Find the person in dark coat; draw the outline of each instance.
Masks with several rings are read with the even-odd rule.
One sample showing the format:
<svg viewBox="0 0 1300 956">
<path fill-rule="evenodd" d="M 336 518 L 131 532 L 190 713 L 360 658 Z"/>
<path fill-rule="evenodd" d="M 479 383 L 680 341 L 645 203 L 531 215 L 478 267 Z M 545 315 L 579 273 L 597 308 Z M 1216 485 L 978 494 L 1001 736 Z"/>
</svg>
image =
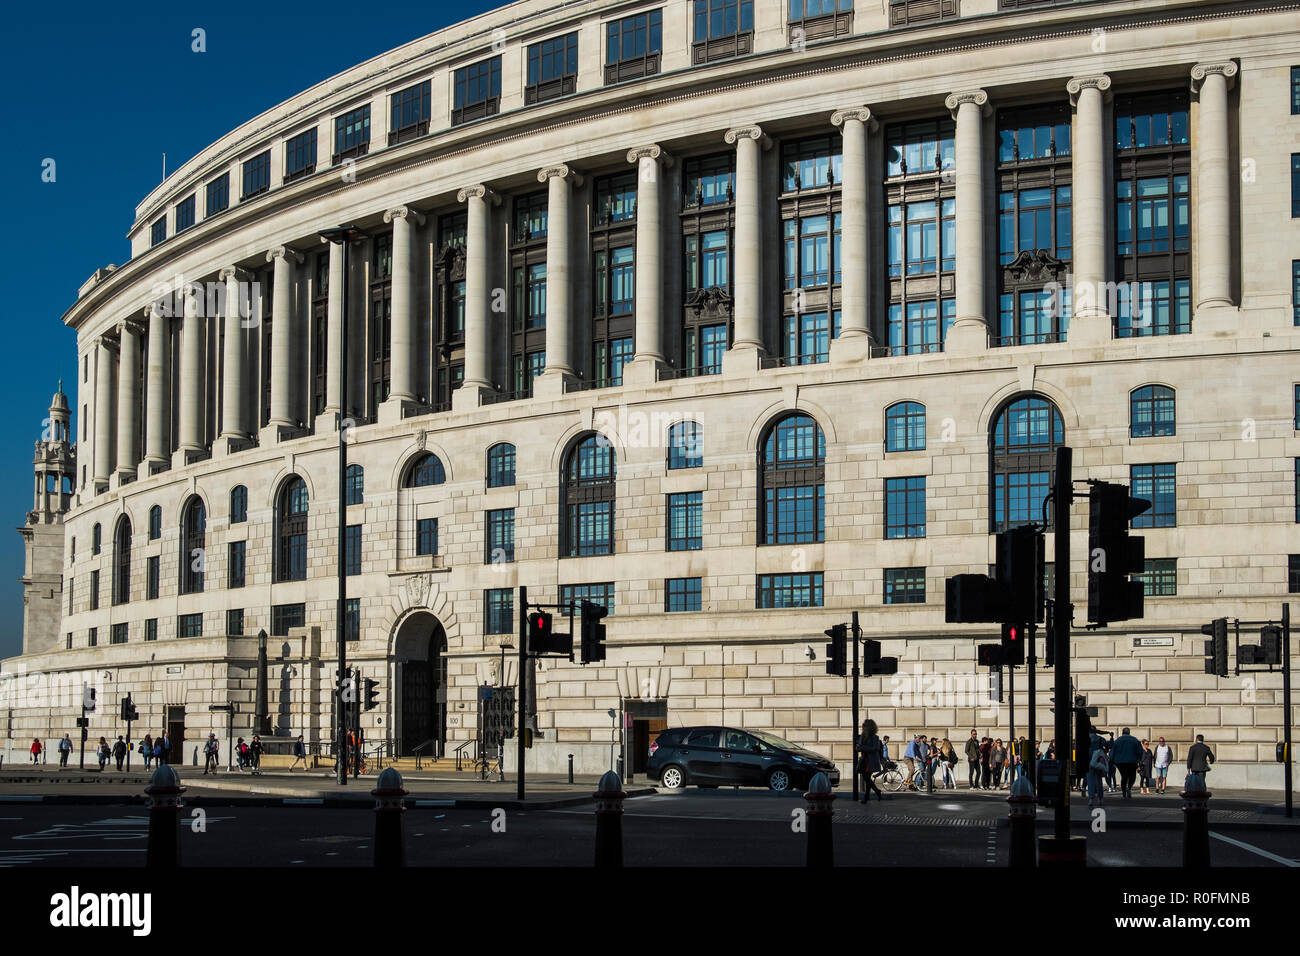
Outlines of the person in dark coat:
<svg viewBox="0 0 1300 956">
<path fill-rule="evenodd" d="M 128 748 L 123 738 L 120 734 L 116 742 L 113 746 L 112 753 L 116 763 L 116 767 L 119 772 L 123 770 L 123 763 L 127 754 Z"/>
<path fill-rule="evenodd" d="M 1154 761 L 1154 754 L 1149 745 L 1149 740 L 1141 740 L 1142 750 L 1139 762 L 1140 786 L 1140 794 L 1150 794 Z"/>
<path fill-rule="evenodd" d="M 1189 775 L 1199 776 L 1203 782 L 1205 774 L 1209 772 L 1210 766 L 1215 760 L 1215 756 L 1209 747 L 1205 744 L 1203 735 L 1197 734 L 1195 743 L 1189 748 L 1187 756 L 1187 768 Z"/>
<path fill-rule="evenodd" d="M 877 725 L 873 720 L 867 719 L 863 722 L 860 740 L 860 754 L 857 771 L 865 778 L 861 803 L 868 803 L 871 791 L 875 792 L 879 801 L 884 797 L 875 784 L 874 775 L 883 769 L 881 757 L 882 747 L 877 732 Z"/>
</svg>

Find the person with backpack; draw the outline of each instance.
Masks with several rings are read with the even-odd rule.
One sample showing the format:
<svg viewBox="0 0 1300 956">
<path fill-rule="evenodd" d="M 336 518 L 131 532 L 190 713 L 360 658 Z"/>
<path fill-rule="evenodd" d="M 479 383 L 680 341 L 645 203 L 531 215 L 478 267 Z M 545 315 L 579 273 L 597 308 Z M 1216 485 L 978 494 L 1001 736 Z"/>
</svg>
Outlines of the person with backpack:
<svg viewBox="0 0 1300 956">
<path fill-rule="evenodd" d="M 65 733 L 65 736 L 58 742 L 59 758 L 59 765 L 61 768 L 67 766 L 73 747 L 70 735 Z"/>
<path fill-rule="evenodd" d="M 216 773 L 219 754 L 219 743 L 214 733 L 210 733 L 204 747 L 205 763 L 205 768 L 203 772 L 206 776 L 209 772 Z"/>
<path fill-rule="evenodd" d="M 120 773 L 123 769 L 123 764 L 129 748 L 120 734 L 116 742 L 113 746 L 112 753 L 116 763 L 116 768 Z"/>
<path fill-rule="evenodd" d="M 165 736 L 161 735 L 154 740 L 153 755 L 157 766 L 162 766 L 167 763 L 168 757 L 167 740 Z"/>
<path fill-rule="evenodd" d="M 140 749 L 144 764 L 146 770 L 150 769 L 150 764 L 153 757 L 153 742 L 151 734 L 146 734 L 141 742 Z"/>
<path fill-rule="evenodd" d="M 1087 769 L 1087 782 L 1089 802 L 1089 807 L 1101 805 L 1104 801 L 1104 795 L 1103 780 L 1109 765 L 1107 753 L 1108 746 L 1105 740 L 1098 733 L 1094 732 L 1090 735 Z"/>
<path fill-rule="evenodd" d="M 289 769 L 291 773 L 296 767 L 299 761 L 302 761 L 304 772 L 310 771 L 306 759 L 306 750 L 302 734 L 299 734 L 294 744 L 293 752 L 294 754 L 294 760 Z"/>
</svg>

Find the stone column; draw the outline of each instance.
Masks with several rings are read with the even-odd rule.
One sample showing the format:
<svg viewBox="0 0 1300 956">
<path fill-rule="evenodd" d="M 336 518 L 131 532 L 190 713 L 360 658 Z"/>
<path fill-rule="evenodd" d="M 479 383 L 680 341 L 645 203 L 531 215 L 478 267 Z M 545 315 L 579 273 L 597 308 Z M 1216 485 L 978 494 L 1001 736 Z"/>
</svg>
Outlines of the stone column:
<svg viewBox="0 0 1300 956">
<path fill-rule="evenodd" d="M 987 93 L 981 89 L 950 94 L 944 102 L 956 120 L 955 154 L 956 210 L 956 318 L 946 350 L 961 353 L 986 350 L 988 346 L 988 328 L 985 313 L 984 177 L 983 172 L 982 130 L 983 118 L 989 110 Z"/>
<path fill-rule="evenodd" d="M 97 345 L 95 393 L 95 438 L 93 458 L 93 478 L 96 485 L 108 482 L 114 465 L 113 443 L 116 420 L 115 407 L 115 350 L 108 337 L 100 336 Z"/>
<path fill-rule="evenodd" d="M 118 371 L 117 410 L 116 471 L 135 478 L 139 458 L 139 422 L 141 399 L 139 386 L 140 336 L 141 330 L 135 321 L 128 320 L 119 324 L 120 355 Z"/>
<path fill-rule="evenodd" d="M 342 374 L 339 357 L 341 352 L 343 329 L 345 245 L 339 242 L 329 242 L 329 278 L 327 314 L 326 397 L 325 414 L 339 414 L 341 410 Z"/>
<path fill-rule="evenodd" d="M 1199 63 L 1191 70 L 1192 86 L 1199 96 L 1199 109 L 1197 125 L 1195 183 L 1193 194 L 1196 205 L 1196 257 L 1195 306 L 1197 312 L 1204 308 L 1231 307 L 1231 242 L 1228 91 L 1238 70 L 1235 61 Z"/>
<path fill-rule="evenodd" d="M 564 163 L 542 169 L 538 173 L 538 181 L 548 183 L 546 262 L 546 356 L 544 376 L 573 376 L 572 344 L 573 336 L 572 308 L 571 225 L 570 212 L 572 187 L 582 186 L 583 177 Z"/>
<path fill-rule="evenodd" d="M 1111 84 L 1110 78 L 1104 74 L 1072 78 L 1067 84 L 1067 91 L 1075 109 L 1072 131 L 1072 171 L 1073 219 L 1072 240 L 1073 252 L 1071 289 L 1073 313 L 1068 334 L 1069 341 L 1077 344 L 1106 342 L 1112 337 L 1106 290 L 1108 252 L 1106 242 L 1107 209 L 1106 180 L 1107 137 L 1104 122 L 1104 94 Z"/>
<path fill-rule="evenodd" d="M 733 314 L 735 321 L 735 340 L 731 345 L 731 350 L 753 350 L 761 355 L 765 351 L 762 334 L 761 255 L 762 222 L 760 197 L 761 181 L 761 150 L 769 148 L 770 142 L 757 125 L 730 129 L 725 135 L 725 143 L 737 145 L 736 165 Z"/>
<path fill-rule="evenodd" d="M 868 107 L 833 112 L 830 122 L 841 129 L 843 141 L 841 255 L 842 259 L 841 304 L 841 329 L 838 345 L 832 344 L 832 351 L 841 351 L 854 345 L 864 358 L 870 354 L 870 323 L 868 294 L 870 269 L 869 198 L 867 160 L 867 133 L 876 126 Z M 851 342 L 855 339 L 862 339 L 860 343 Z"/>
<path fill-rule="evenodd" d="M 657 144 L 630 149 L 626 159 L 638 165 L 635 295 L 635 361 L 666 363 L 663 347 L 664 327 L 661 210 L 661 168 L 671 168 L 673 158 Z"/>
<path fill-rule="evenodd" d="M 302 256 L 282 245 L 266 252 L 266 260 L 274 265 L 272 301 L 271 408 L 269 424 L 276 427 L 296 428 L 302 417 L 295 373 L 301 344 L 294 306 L 295 266 L 302 263 Z"/>
<path fill-rule="evenodd" d="M 157 302 L 145 309 L 145 316 L 148 326 L 147 382 L 146 463 L 152 466 L 165 464 L 170 458 L 168 375 L 170 360 L 168 337 L 170 321 Z"/>
<path fill-rule="evenodd" d="M 251 294 L 244 295 L 252 276 L 244 270 L 233 267 L 221 270 L 220 277 L 225 284 L 224 342 L 222 361 L 222 438 L 243 440 L 251 435 L 245 411 L 247 405 L 245 369 L 246 355 L 244 329 L 252 317 L 243 313 L 246 306 L 251 310 Z"/>
<path fill-rule="evenodd" d="M 467 204 L 465 328 L 465 376 L 463 384 L 456 394 L 466 396 L 461 401 L 478 405 L 480 390 L 494 390 L 489 350 L 489 330 L 491 322 L 491 305 L 489 239 L 489 206 L 499 205 L 500 198 L 485 185 L 477 184 L 460 189 L 457 200 Z"/>
<path fill-rule="evenodd" d="M 203 403 L 205 376 L 205 319 L 203 315 L 203 288 L 197 284 L 187 285 L 182 294 L 183 311 L 180 382 L 179 450 L 183 452 L 200 451 L 204 450 Z"/>
<path fill-rule="evenodd" d="M 424 225 L 425 217 L 407 206 L 399 206 L 384 213 L 384 221 L 393 224 L 391 298 L 391 383 L 389 401 L 396 403 L 418 401 L 415 389 L 415 375 L 418 340 L 415 313 L 416 283 L 416 256 L 415 227 Z"/>
</svg>

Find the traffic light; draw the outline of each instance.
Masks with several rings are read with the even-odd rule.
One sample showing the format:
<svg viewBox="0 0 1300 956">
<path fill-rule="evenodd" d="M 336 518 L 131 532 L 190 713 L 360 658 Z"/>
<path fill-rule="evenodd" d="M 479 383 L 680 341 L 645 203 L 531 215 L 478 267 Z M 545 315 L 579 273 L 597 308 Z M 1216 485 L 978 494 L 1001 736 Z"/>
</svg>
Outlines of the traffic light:
<svg viewBox="0 0 1300 956">
<path fill-rule="evenodd" d="M 551 616 L 549 611 L 531 611 L 528 616 L 528 649 L 535 654 L 544 654 L 551 649 Z"/>
<path fill-rule="evenodd" d="M 864 641 L 863 664 L 863 674 L 868 677 L 878 675 L 892 675 L 897 673 L 898 667 L 898 661 L 896 657 L 881 658 L 881 645 L 879 641 L 869 639 Z"/>
<path fill-rule="evenodd" d="M 96 690 L 91 687 L 87 687 L 83 686 L 83 710 L 89 712 L 96 710 Z"/>
<path fill-rule="evenodd" d="M 982 644 L 977 646 L 977 665 L 994 668 L 1002 666 L 1003 660 L 1003 647 L 999 644 Z"/>
<path fill-rule="evenodd" d="M 1266 625 L 1260 630 L 1262 657 L 1259 663 L 1270 665 L 1280 665 L 1282 661 L 1282 629 L 1275 625 Z"/>
<path fill-rule="evenodd" d="M 1003 694 L 1003 683 L 1001 665 L 994 665 L 990 668 L 989 675 L 989 683 L 988 696 L 989 700 L 1002 703 L 1004 699 Z"/>
<path fill-rule="evenodd" d="M 1005 616 L 998 623 L 1008 620 L 1042 622 L 1044 601 L 1042 564 L 1043 558 L 1043 533 L 1033 526 L 1025 525 L 999 533 L 996 537 L 996 580 L 1004 589 L 1006 596 Z"/>
<path fill-rule="evenodd" d="M 832 640 L 825 645 L 826 656 L 825 673 L 842 677 L 847 675 L 847 624 L 839 623 L 824 631 L 825 635 Z"/>
<path fill-rule="evenodd" d="M 606 626 L 601 622 L 608 612 L 605 608 L 588 601 L 583 601 L 581 605 L 581 663 L 588 663 L 606 660 L 606 649 L 604 644 L 606 637 Z"/>
<path fill-rule="evenodd" d="M 364 679 L 364 710 L 369 711 L 378 706 L 378 691 L 379 681 L 375 679 Z"/>
<path fill-rule="evenodd" d="M 1145 568 L 1145 547 L 1143 538 L 1128 534 L 1130 520 L 1150 509 L 1151 501 L 1130 496 L 1127 486 L 1097 481 L 1090 488 L 1088 563 L 1088 621 L 1101 627 L 1111 622 L 1144 617 L 1143 584 L 1129 579 L 1127 575 L 1144 573 Z"/>
<path fill-rule="evenodd" d="M 1022 666 L 1025 661 L 1025 644 L 1027 640 L 1027 629 L 1024 625 L 1016 624 L 1002 624 L 1001 645 L 1003 663 L 1009 666 Z"/>
<path fill-rule="evenodd" d="M 985 575 L 975 574 L 962 574 L 947 578 L 945 584 L 945 622 L 950 623 L 1001 623 L 1007 616 L 1008 594 L 1004 584 Z"/>
<path fill-rule="evenodd" d="M 1202 634 L 1211 638 L 1204 642 L 1204 673 L 1223 677 L 1228 677 L 1227 618 L 1219 618 L 1201 627 Z"/>
<path fill-rule="evenodd" d="M 121 699 L 120 710 L 120 719 L 125 722 L 139 720 L 138 710 L 129 696 Z"/>
</svg>

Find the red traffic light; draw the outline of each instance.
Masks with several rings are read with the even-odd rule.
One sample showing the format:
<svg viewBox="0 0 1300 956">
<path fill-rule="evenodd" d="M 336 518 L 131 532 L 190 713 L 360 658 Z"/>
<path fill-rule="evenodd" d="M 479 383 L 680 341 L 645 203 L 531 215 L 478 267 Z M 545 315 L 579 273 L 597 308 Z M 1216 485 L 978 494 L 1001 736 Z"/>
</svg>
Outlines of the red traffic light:
<svg viewBox="0 0 1300 956">
<path fill-rule="evenodd" d="M 1015 641 L 1019 639 L 1019 635 L 1018 630 L 1015 626 L 1008 627 L 1008 632 L 1007 636 L 1010 641 Z"/>
</svg>

